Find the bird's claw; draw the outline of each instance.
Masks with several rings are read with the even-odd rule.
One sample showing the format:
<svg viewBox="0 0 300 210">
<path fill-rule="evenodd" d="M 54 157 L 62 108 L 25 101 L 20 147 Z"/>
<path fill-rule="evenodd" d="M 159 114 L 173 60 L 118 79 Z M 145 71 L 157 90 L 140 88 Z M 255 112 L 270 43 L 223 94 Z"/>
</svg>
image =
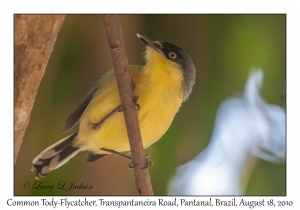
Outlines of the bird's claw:
<svg viewBox="0 0 300 210">
<path fill-rule="evenodd" d="M 151 162 L 149 162 L 147 158 L 149 157 L 149 155 L 145 155 L 146 162 L 145 166 L 140 169 L 145 169 L 150 167 L 154 164 Z M 138 165 L 140 164 L 133 165 L 132 160 L 128 165 L 127 167 L 129 168 L 133 168 L 137 166 Z"/>
<path fill-rule="evenodd" d="M 136 110 L 137 112 L 140 108 L 140 104 L 136 103 L 138 102 L 133 102 L 135 103 L 131 106 L 131 108 L 135 106 L 137 107 Z M 125 110 L 120 106 L 115 110 L 118 112 L 122 112 Z"/>
<path fill-rule="evenodd" d="M 136 111 L 138 111 L 140 109 L 140 105 L 137 103 L 133 105 L 137 107 Z"/>
<path fill-rule="evenodd" d="M 128 165 L 127 167 L 131 169 L 137 166 L 138 164 L 137 165 L 133 165 L 132 160 Z"/>
<path fill-rule="evenodd" d="M 146 162 L 145 166 L 140 169 L 146 169 L 152 166 L 153 164 L 151 161 L 150 163 L 146 157 Z"/>
<path fill-rule="evenodd" d="M 137 107 L 136 111 L 138 111 L 140 108 L 140 106 L 138 102 L 137 103 L 138 99 L 138 96 L 134 96 L 133 100 L 133 104 L 134 103 L 132 107 L 135 106 Z"/>
</svg>

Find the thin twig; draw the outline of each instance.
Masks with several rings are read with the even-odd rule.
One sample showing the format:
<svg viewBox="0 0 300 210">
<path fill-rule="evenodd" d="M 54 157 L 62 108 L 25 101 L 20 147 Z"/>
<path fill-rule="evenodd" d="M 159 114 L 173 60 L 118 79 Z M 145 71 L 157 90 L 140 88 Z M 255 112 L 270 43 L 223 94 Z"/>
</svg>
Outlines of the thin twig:
<svg viewBox="0 0 300 210">
<path fill-rule="evenodd" d="M 103 15 L 104 22 L 108 41 L 116 75 L 123 111 L 128 135 L 131 151 L 132 159 L 132 163 L 135 167 L 134 168 L 136 184 L 136 188 L 140 195 L 153 195 L 151 183 L 149 173 L 147 169 L 142 169 L 147 163 L 144 152 L 138 119 L 136 111 L 136 106 L 133 106 L 136 99 L 133 94 L 134 86 L 131 75 L 129 70 L 129 66 L 126 53 L 120 25 L 118 15 Z"/>
</svg>

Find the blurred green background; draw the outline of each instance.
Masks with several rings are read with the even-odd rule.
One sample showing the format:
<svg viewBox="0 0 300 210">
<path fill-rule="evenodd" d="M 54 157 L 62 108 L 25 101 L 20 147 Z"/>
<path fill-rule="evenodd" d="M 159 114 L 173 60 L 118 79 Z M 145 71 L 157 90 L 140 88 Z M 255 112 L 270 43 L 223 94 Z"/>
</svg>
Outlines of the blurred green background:
<svg viewBox="0 0 300 210">
<path fill-rule="evenodd" d="M 285 108 L 286 54 L 286 15 L 119 15 L 129 63 L 143 65 L 142 53 L 143 45 L 136 37 L 137 32 L 145 35 L 153 40 L 168 41 L 174 43 L 182 48 L 189 54 L 197 69 L 196 82 L 191 96 L 183 105 L 166 134 L 156 143 L 146 150 L 150 157 L 150 161 L 154 163 L 149 169 L 153 188 L 155 195 L 165 195 L 169 179 L 175 173 L 176 167 L 185 163 L 193 158 L 207 146 L 212 134 L 217 109 L 224 100 L 243 90 L 246 80 L 251 69 L 257 67 L 262 68 L 264 72 L 264 82 L 261 93 L 266 102 L 279 105 Z M 44 76 L 42 80 L 23 142 L 14 171 L 15 181 L 14 185 L 15 195 L 137 195 L 135 188 L 133 170 L 127 168 L 128 160 L 115 156 L 110 156 L 93 163 L 86 163 L 86 152 L 80 153 L 65 165 L 51 173 L 39 182 L 43 185 L 57 185 L 59 181 L 64 181 L 93 186 L 91 190 L 72 190 L 68 191 L 57 189 L 50 190 L 24 189 L 22 184 L 28 180 L 32 185 L 35 180 L 35 174 L 30 171 L 32 160 L 44 149 L 58 140 L 74 132 L 76 127 L 67 133 L 60 133 L 62 126 L 69 115 L 97 81 L 99 77 L 112 68 L 112 62 L 101 15 L 67 15 L 58 37 Z M 273 164 L 259 159 L 246 188 L 246 195 L 286 195 L 286 164 Z"/>
</svg>

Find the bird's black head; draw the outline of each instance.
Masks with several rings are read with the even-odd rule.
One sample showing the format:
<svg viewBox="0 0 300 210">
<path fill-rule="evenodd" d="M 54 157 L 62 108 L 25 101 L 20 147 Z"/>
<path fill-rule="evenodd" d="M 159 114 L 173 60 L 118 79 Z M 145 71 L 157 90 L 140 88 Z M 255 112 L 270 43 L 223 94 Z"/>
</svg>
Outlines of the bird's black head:
<svg viewBox="0 0 300 210">
<path fill-rule="evenodd" d="M 146 37 L 139 34 L 137 34 L 137 37 L 141 40 L 143 44 L 163 54 L 169 60 L 177 64 L 180 68 L 182 72 L 183 76 L 182 86 L 183 94 L 183 99 L 184 101 L 188 98 L 192 91 L 192 89 L 195 83 L 195 79 L 196 71 L 195 67 L 192 61 L 188 55 L 179 47 L 174 44 L 167 42 L 152 41 Z"/>
</svg>

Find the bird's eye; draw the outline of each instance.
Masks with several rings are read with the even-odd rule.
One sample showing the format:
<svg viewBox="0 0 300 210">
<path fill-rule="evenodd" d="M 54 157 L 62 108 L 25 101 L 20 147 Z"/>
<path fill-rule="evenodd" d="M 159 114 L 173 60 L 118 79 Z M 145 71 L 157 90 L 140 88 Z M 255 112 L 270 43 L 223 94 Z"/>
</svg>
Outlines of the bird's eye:
<svg viewBox="0 0 300 210">
<path fill-rule="evenodd" d="M 171 52 L 168 54 L 169 58 L 174 59 L 177 57 L 177 54 L 173 52 Z"/>
</svg>

